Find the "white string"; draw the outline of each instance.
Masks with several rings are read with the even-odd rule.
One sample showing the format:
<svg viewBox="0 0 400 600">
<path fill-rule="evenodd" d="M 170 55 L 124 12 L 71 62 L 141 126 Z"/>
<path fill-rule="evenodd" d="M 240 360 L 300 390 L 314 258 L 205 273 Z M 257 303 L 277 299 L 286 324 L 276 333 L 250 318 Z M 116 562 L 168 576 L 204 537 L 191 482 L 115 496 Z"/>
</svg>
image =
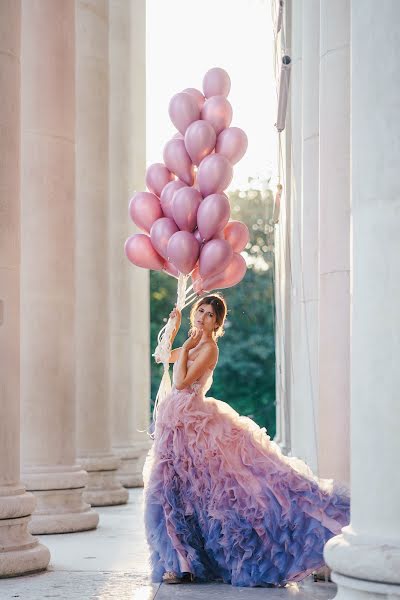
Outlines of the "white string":
<svg viewBox="0 0 400 600">
<path fill-rule="evenodd" d="M 191 304 L 196 300 L 197 294 L 196 296 L 190 299 L 184 306 L 184 308 L 188 307 Z"/>
<path fill-rule="evenodd" d="M 153 354 L 154 358 L 157 363 L 162 363 L 164 368 L 163 374 L 153 409 L 153 420 L 155 421 L 159 405 L 171 391 L 171 382 L 169 372 L 169 362 L 171 351 L 171 339 L 177 323 L 177 317 L 169 317 L 167 324 L 161 329 L 158 335 L 158 344 Z M 178 278 L 177 297 L 176 308 L 181 312 L 183 308 L 186 300 L 186 287 L 189 276 L 180 273 Z"/>
<path fill-rule="evenodd" d="M 195 291 L 194 293 L 190 294 L 189 294 L 186 296 L 185 305 L 184 307 L 191 303 L 198 295 Z"/>
</svg>

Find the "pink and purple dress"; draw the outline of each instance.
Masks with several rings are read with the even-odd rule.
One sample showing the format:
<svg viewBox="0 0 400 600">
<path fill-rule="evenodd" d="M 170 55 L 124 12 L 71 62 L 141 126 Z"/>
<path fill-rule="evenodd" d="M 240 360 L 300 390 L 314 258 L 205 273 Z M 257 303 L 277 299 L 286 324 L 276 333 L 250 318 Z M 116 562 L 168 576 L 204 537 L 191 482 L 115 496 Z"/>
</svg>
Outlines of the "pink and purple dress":
<svg viewBox="0 0 400 600">
<path fill-rule="evenodd" d="M 342 527 L 349 523 L 350 499 L 347 491 L 336 486 L 333 481 L 317 478 L 302 460 L 285 456 L 262 428 L 249 418 L 241 416 L 226 403 L 206 396 L 212 382 L 212 371 L 208 370 L 202 378 L 183 390 L 178 390 L 173 386 L 171 392 L 159 407 L 155 428 L 155 438 L 144 468 L 145 490 L 145 522 L 147 539 L 151 549 L 152 581 L 160 582 L 165 571 L 173 571 L 179 575 L 188 571 L 201 581 L 219 580 L 237 586 L 283 585 L 288 582 L 299 581 L 324 564 L 323 547 L 327 540 L 340 532 Z"/>
</svg>

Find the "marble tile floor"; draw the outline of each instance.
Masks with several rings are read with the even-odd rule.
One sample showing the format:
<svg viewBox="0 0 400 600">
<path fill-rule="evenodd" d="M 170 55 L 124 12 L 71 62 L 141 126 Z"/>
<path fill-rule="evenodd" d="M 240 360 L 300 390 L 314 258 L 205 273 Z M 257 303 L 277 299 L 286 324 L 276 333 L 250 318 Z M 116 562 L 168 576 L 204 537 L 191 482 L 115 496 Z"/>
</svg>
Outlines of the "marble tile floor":
<svg viewBox="0 0 400 600">
<path fill-rule="evenodd" d="M 148 551 L 144 536 L 143 522 L 142 489 L 132 489 L 130 493 L 128 505 L 99 508 L 100 522 L 98 529 L 93 532 L 40 536 L 41 541 L 51 550 L 51 560 L 48 570 L 42 573 L 9 579 L 0 579 L 0 600 L 42 600 L 46 599 L 63 600 L 211 600 L 217 599 L 266 600 L 284 599 L 291 600 L 329 600 L 336 595 L 336 586 L 331 583 L 314 583 L 310 577 L 300 584 L 295 584 L 282 588 L 237 588 L 222 584 L 195 584 L 179 585 L 153 584 L 149 583 Z"/>
</svg>

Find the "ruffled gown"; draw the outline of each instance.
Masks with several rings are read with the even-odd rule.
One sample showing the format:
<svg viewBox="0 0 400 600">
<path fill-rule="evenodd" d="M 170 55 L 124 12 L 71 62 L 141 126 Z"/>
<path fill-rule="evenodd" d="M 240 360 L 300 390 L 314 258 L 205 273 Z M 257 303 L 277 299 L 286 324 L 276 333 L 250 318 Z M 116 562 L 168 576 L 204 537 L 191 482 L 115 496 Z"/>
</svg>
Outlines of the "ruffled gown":
<svg viewBox="0 0 400 600">
<path fill-rule="evenodd" d="M 262 428 L 249 418 L 241 416 L 226 403 L 204 395 L 212 384 L 212 371 L 208 370 L 202 378 L 183 390 L 177 390 L 174 385 L 169 395 L 159 406 L 155 429 L 155 439 L 144 466 L 145 527 L 151 554 L 152 580 L 160 582 L 165 571 L 190 572 L 200 581 L 219 580 L 237 586 L 283 585 L 288 582 L 299 581 L 324 564 L 323 547 L 327 540 L 338 533 L 349 521 L 350 501 L 348 491 L 335 485 L 332 480 L 318 479 L 302 460 L 285 456 Z"/>
</svg>

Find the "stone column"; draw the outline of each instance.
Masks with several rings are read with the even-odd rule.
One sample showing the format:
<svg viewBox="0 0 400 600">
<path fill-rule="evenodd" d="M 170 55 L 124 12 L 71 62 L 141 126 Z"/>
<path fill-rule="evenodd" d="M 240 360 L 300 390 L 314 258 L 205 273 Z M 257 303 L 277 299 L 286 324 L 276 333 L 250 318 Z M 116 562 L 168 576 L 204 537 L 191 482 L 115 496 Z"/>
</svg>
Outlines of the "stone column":
<svg viewBox="0 0 400 600">
<path fill-rule="evenodd" d="M 22 440 L 23 480 L 28 490 L 35 491 L 37 506 L 30 528 L 35 533 L 53 533 L 78 531 L 95 528 L 99 518 L 81 498 L 87 479 L 87 473 L 76 463 L 75 433 L 74 352 L 74 241 L 75 156 L 74 15 L 74 0 L 59 2 L 22 0 L 22 161 L 21 194 L 22 203 L 21 354 Z"/>
<path fill-rule="evenodd" d="M 145 99 L 146 82 L 145 77 L 145 0 L 129 4 L 124 0 L 115 0 L 110 5 L 110 120 L 109 138 L 110 158 L 109 214 L 110 252 L 110 318 L 111 322 L 110 351 L 110 390 L 113 418 L 113 450 L 121 459 L 121 466 L 118 473 L 121 481 L 127 488 L 143 485 L 142 474 L 143 463 L 150 444 L 149 436 L 143 431 L 148 429 L 150 417 L 149 328 L 149 274 L 146 270 L 133 267 L 126 258 L 123 249 L 126 238 L 134 232 L 134 226 L 129 217 L 127 208 L 130 196 L 134 190 L 144 189 L 145 158 L 146 152 L 145 125 L 146 120 Z"/>
<path fill-rule="evenodd" d="M 0 390 L 0 577 L 13 576 L 45 569 L 50 561 L 50 552 L 27 531 L 30 517 L 35 507 L 35 497 L 20 483 L 20 63 L 21 3 L 15 0 L 6 0 L 0 3 L 0 85 L 2 104 L 0 115 L 1 142 L 0 181 L 0 359 L 2 384 Z"/>
<path fill-rule="evenodd" d="M 283 452 L 285 450 L 284 421 L 284 413 L 287 396 L 285 393 L 284 376 L 286 364 L 285 357 L 285 335 L 283 301 L 284 297 L 284 254 L 282 250 L 285 241 L 285 237 L 282 231 L 283 224 L 281 213 L 279 224 L 275 227 L 274 238 L 275 254 L 274 252 L 275 264 L 275 277 L 274 284 L 275 306 L 275 352 L 276 362 L 275 369 L 276 387 L 275 402 L 276 410 L 275 414 L 276 430 L 274 440 L 281 448 Z"/>
<path fill-rule="evenodd" d="M 303 456 L 315 473 L 318 473 L 317 440 L 318 414 L 318 381 L 319 287 L 319 225 L 318 221 L 319 207 L 319 4 L 319 0 L 306 0 L 303 4 L 302 37 L 302 192 L 301 250 L 302 296 L 301 301 L 302 335 L 304 346 L 304 356 L 302 386 L 299 392 L 302 396 L 301 403 L 303 420 L 301 432 L 303 437 Z M 293 427 L 297 427 L 297 422 Z"/>
<path fill-rule="evenodd" d="M 334 478 L 345 483 L 349 481 L 349 431 L 350 297 L 350 89 L 350 58 L 349 51 L 350 29 L 350 0 L 321 0 L 320 17 L 320 181 L 319 189 L 320 263 L 319 396 L 318 440 L 320 476 Z"/>
<path fill-rule="evenodd" d="M 291 111 L 291 88 L 289 88 L 285 130 L 280 134 L 277 147 L 281 168 L 282 195 L 280 205 L 279 222 L 275 229 L 275 262 L 276 276 L 275 280 L 276 302 L 276 354 L 277 358 L 276 373 L 277 388 L 276 427 L 276 440 L 284 454 L 290 454 L 291 447 L 290 416 L 292 381 L 291 331 L 291 269 L 290 260 L 291 250 L 290 246 L 291 216 L 291 184 L 292 178 L 291 133 L 292 126 Z M 284 54 L 290 54 L 291 48 L 286 45 L 291 40 L 292 32 L 292 23 L 291 0 L 285 4 L 282 28 L 279 35 L 280 47 L 279 57 Z M 278 73 L 281 65 L 280 57 L 277 64 Z"/>
<path fill-rule="evenodd" d="M 76 79 L 77 133 L 76 165 L 77 205 L 76 232 L 76 304 L 77 318 L 76 371 L 76 390 L 78 409 L 78 453 L 80 461 L 88 471 L 89 481 L 85 496 L 87 501 L 96 506 L 127 503 L 128 493 L 121 485 L 116 476 L 120 461 L 111 451 L 111 413 L 109 389 L 109 339 L 108 232 L 108 30 L 109 19 L 107 0 L 76 0 L 76 32 L 77 38 Z"/>
<path fill-rule="evenodd" d="M 339 585 L 337 598 L 358 600 L 400 598 L 400 525 L 399 512 L 400 480 L 398 463 L 400 452 L 400 419 L 399 400 L 400 378 L 399 360 L 400 352 L 400 238 L 399 234 L 400 190 L 398 167 L 400 160 L 400 124 L 399 117 L 400 75 L 397 61 L 400 44 L 400 29 L 395 26 L 400 20 L 400 4 L 395 0 L 388 0 L 377 9 L 374 0 L 352 1 L 351 16 L 351 64 L 352 234 L 352 332 L 351 355 L 351 522 L 341 535 L 331 539 L 325 549 L 326 560 L 333 570 L 333 579 Z"/>
<path fill-rule="evenodd" d="M 291 272 L 291 371 L 290 390 L 291 448 L 292 454 L 306 460 L 308 456 L 309 442 L 307 432 L 309 428 L 309 418 L 307 411 L 309 398 L 305 392 L 307 379 L 307 349 L 304 324 L 303 304 L 302 245 L 302 153 L 303 147 L 302 98 L 302 64 L 303 60 L 302 49 L 303 0 L 295 0 L 292 4 L 292 24 L 291 47 L 292 64 L 291 81 L 291 168 L 290 210 L 291 214 L 290 231 L 290 253 L 288 258 Z"/>
</svg>

